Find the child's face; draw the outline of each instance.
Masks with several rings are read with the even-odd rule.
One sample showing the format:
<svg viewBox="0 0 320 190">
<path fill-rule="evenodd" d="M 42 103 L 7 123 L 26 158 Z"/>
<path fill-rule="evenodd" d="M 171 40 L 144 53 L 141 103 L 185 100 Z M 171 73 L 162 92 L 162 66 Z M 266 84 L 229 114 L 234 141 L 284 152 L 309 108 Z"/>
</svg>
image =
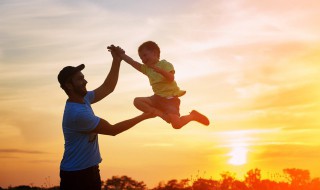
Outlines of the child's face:
<svg viewBox="0 0 320 190">
<path fill-rule="evenodd" d="M 139 53 L 139 56 L 142 61 L 145 65 L 152 65 L 156 64 L 159 60 L 159 58 L 156 52 L 157 51 L 150 50 L 143 48 L 145 49 L 141 49 Z"/>
</svg>

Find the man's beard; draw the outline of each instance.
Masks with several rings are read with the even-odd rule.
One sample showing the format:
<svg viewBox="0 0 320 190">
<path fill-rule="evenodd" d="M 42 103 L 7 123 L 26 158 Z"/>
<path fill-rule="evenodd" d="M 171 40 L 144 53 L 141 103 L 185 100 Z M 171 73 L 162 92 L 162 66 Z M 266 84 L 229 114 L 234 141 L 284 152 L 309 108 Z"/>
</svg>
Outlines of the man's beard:
<svg viewBox="0 0 320 190">
<path fill-rule="evenodd" d="M 87 93 L 86 87 L 84 86 L 77 86 L 73 85 L 74 89 L 74 92 L 80 96 L 82 97 L 86 97 L 85 96 Z"/>
<path fill-rule="evenodd" d="M 75 89 L 75 92 L 82 97 L 85 97 L 86 93 L 87 95 L 87 90 L 79 89 Z"/>
</svg>

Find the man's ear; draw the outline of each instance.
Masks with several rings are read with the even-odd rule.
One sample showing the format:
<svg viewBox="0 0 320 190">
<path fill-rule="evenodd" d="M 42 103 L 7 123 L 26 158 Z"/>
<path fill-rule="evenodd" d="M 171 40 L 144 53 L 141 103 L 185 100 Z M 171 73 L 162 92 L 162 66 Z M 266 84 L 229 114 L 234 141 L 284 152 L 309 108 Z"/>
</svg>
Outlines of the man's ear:
<svg viewBox="0 0 320 190">
<path fill-rule="evenodd" d="M 66 82 L 68 83 L 65 83 L 65 87 L 68 91 L 72 89 L 73 89 L 73 87 L 71 83 L 70 82 Z"/>
</svg>

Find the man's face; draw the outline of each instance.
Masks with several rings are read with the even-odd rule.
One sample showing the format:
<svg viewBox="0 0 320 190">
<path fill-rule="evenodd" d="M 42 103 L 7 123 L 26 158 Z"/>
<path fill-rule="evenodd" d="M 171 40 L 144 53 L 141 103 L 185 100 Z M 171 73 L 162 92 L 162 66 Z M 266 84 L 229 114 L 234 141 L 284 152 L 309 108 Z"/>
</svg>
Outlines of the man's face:
<svg viewBox="0 0 320 190">
<path fill-rule="evenodd" d="M 141 49 L 139 53 L 139 56 L 142 61 L 145 65 L 152 65 L 156 64 L 159 60 L 158 55 L 157 55 L 156 51 L 149 50 L 144 48 L 145 49 Z"/>
<path fill-rule="evenodd" d="M 86 87 L 87 81 L 85 79 L 83 74 L 80 71 L 76 73 L 72 76 L 71 80 L 71 84 L 73 88 L 73 90 L 74 92 L 82 97 L 83 97 L 87 94 L 87 90 Z"/>
</svg>

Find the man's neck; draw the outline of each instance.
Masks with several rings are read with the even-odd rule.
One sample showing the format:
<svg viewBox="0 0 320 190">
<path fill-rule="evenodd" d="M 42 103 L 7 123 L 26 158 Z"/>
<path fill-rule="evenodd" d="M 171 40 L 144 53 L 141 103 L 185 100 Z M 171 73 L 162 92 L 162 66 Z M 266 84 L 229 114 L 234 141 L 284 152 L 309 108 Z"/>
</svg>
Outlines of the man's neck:
<svg viewBox="0 0 320 190">
<path fill-rule="evenodd" d="M 68 100 L 66 101 L 71 102 L 83 104 L 84 102 L 84 98 L 80 97 L 69 96 Z"/>
</svg>

